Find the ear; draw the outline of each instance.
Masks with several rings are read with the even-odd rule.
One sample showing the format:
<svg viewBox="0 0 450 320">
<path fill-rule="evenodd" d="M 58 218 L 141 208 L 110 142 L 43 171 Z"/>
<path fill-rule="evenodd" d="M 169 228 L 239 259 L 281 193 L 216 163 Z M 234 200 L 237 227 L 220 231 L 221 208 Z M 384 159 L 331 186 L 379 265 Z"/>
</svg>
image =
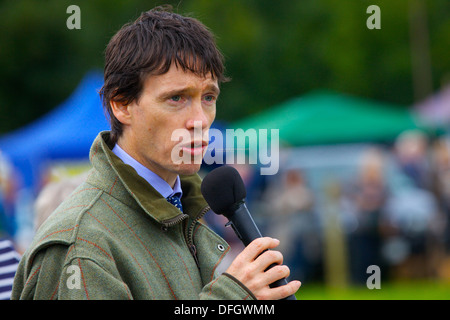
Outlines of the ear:
<svg viewBox="0 0 450 320">
<path fill-rule="evenodd" d="M 125 125 L 129 125 L 131 120 L 131 116 L 129 108 L 129 105 L 126 105 L 121 102 L 111 100 L 110 103 L 112 111 L 114 115 L 121 123 Z"/>
</svg>

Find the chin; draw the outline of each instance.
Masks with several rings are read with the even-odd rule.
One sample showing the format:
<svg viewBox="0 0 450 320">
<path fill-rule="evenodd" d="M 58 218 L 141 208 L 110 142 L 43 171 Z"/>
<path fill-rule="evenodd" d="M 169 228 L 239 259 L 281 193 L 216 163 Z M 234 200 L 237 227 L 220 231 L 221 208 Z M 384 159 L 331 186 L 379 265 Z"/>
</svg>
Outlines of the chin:
<svg viewBox="0 0 450 320">
<path fill-rule="evenodd" d="M 183 175 L 192 175 L 196 173 L 200 170 L 201 165 L 197 164 L 183 164 L 178 167 L 176 171 L 177 171 L 178 174 Z"/>
</svg>

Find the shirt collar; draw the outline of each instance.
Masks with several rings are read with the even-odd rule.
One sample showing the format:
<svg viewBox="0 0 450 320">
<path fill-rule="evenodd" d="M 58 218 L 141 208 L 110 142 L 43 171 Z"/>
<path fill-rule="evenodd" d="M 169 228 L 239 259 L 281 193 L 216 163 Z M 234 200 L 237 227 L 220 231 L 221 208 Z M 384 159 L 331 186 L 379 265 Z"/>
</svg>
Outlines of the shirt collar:
<svg viewBox="0 0 450 320">
<path fill-rule="evenodd" d="M 118 156 L 124 163 L 129 165 L 135 169 L 137 173 L 149 183 L 157 191 L 165 198 L 178 194 L 181 199 L 182 196 L 182 192 L 180 180 L 179 176 L 177 176 L 173 190 L 168 183 L 159 176 L 144 166 L 132 157 L 127 153 L 126 153 L 117 143 L 111 151 Z"/>
</svg>

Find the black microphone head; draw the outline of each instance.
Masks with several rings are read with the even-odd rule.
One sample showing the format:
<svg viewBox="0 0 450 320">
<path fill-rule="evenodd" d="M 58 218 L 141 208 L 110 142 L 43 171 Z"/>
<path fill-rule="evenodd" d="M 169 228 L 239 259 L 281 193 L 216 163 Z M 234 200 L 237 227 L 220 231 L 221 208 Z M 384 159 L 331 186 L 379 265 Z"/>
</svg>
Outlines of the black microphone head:
<svg viewBox="0 0 450 320">
<path fill-rule="evenodd" d="M 205 199 L 213 211 L 218 214 L 226 215 L 233 213 L 235 206 L 242 201 L 243 201 L 246 196 L 246 189 L 243 181 L 237 170 L 235 168 L 228 166 L 222 166 L 215 169 L 206 175 L 201 184 L 201 191 Z"/>
</svg>

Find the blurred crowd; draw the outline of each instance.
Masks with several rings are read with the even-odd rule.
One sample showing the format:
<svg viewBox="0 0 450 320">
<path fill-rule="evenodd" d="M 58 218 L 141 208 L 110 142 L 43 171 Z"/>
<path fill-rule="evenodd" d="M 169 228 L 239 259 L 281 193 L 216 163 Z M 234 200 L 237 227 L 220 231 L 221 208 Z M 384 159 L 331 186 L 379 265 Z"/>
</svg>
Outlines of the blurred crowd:
<svg viewBox="0 0 450 320">
<path fill-rule="evenodd" d="M 264 234 L 276 237 L 281 240 L 280 248 L 291 271 L 291 277 L 307 281 L 325 281 L 335 285 L 356 284 L 365 284 L 369 275 L 367 269 L 372 264 L 380 267 L 382 280 L 405 279 L 450 279 L 450 139 L 446 136 L 430 139 L 421 131 L 409 131 L 401 134 L 392 145 L 369 145 L 357 159 L 357 165 L 342 178 L 323 179 L 313 187 L 308 168 L 292 166 L 267 179 L 264 183 L 252 181 L 256 178 L 246 173 L 248 186 L 257 185 L 257 192 L 250 193 L 249 206 Z"/>
</svg>

